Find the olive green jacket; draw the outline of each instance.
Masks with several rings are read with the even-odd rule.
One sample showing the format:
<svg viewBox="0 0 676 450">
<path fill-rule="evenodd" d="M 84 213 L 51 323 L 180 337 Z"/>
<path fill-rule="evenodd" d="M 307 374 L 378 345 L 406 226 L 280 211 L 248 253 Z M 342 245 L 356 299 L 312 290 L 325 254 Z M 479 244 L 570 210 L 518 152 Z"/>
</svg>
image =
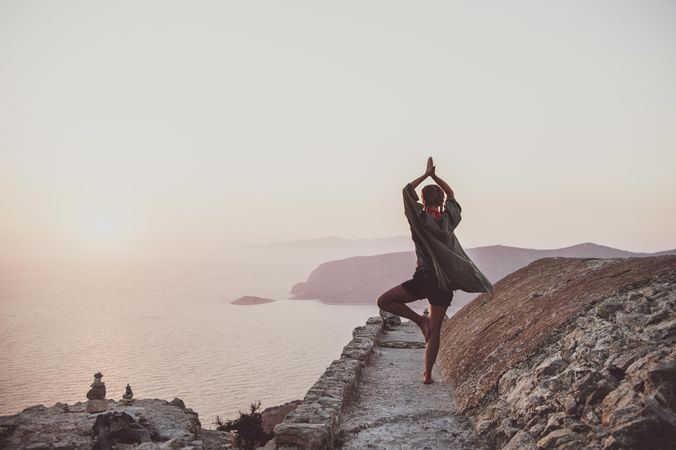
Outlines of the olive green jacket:
<svg viewBox="0 0 676 450">
<path fill-rule="evenodd" d="M 458 225 L 461 219 L 461 207 L 455 199 L 447 198 L 444 205 L 444 211 L 440 220 L 435 219 L 426 213 L 422 204 L 418 202 L 419 198 L 410 182 L 403 189 L 404 213 L 409 223 L 417 255 L 432 265 L 436 274 L 440 289 L 451 292 L 456 289 L 468 292 L 493 292 L 493 285 L 476 266 L 463 249 L 453 231 Z"/>
</svg>

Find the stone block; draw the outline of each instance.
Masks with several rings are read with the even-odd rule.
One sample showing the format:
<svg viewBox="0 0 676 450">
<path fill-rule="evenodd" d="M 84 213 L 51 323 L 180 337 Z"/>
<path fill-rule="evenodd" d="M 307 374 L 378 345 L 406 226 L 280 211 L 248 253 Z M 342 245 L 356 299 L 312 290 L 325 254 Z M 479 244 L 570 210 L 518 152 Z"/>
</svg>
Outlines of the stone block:
<svg viewBox="0 0 676 450">
<path fill-rule="evenodd" d="M 108 408 L 108 400 L 95 399 L 93 400 L 88 400 L 86 410 L 89 413 L 98 413 L 106 411 Z"/>
</svg>

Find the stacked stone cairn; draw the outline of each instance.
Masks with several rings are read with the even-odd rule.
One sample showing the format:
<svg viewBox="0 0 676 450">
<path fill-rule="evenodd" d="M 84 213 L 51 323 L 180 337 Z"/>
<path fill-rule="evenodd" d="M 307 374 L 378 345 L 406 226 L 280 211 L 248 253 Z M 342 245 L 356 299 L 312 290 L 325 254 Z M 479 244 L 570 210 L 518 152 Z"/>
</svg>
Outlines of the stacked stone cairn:
<svg viewBox="0 0 676 450">
<path fill-rule="evenodd" d="M 97 413 L 105 411 L 108 409 L 108 403 L 105 397 L 106 395 L 106 390 L 105 383 L 101 381 L 103 375 L 101 372 L 97 372 L 94 376 L 94 382 L 90 385 L 91 389 L 87 392 L 86 396 L 88 400 L 86 411 L 90 413 Z"/>
<path fill-rule="evenodd" d="M 128 405 L 134 402 L 133 396 L 133 392 L 130 385 L 128 384 L 127 383 L 125 390 L 125 394 L 123 394 L 122 398 L 119 402 L 124 405 Z"/>
</svg>

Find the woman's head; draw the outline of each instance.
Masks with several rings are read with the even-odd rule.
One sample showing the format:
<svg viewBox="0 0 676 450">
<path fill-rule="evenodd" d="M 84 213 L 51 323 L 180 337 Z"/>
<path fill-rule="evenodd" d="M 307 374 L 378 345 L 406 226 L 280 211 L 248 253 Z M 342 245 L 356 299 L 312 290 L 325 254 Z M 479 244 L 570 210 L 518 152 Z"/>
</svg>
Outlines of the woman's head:
<svg viewBox="0 0 676 450">
<path fill-rule="evenodd" d="M 422 192 L 422 198 L 423 202 L 426 206 L 441 207 L 444 201 L 444 192 L 439 186 L 435 184 L 431 184 L 423 187 Z"/>
</svg>

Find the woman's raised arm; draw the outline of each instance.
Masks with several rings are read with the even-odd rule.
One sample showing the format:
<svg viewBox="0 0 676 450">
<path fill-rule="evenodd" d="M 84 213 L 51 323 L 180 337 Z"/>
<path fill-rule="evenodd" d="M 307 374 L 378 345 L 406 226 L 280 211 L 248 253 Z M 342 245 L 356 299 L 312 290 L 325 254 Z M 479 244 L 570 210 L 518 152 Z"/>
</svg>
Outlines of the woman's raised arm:
<svg viewBox="0 0 676 450">
<path fill-rule="evenodd" d="M 434 176 L 434 167 L 432 157 L 430 156 L 427 161 L 427 166 L 424 174 L 418 177 L 409 183 L 411 184 L 413 188 L 416 188 L 420 183 L 429 176 Z"/>
<path fill-rule="evenodd" d="M 446 182 L 433 172 L 432 172 L 431 176 L 434 181 L 442 188 L 445 193 L 449 198 L 454 199 L 454 192 Z"/>
</svg>

